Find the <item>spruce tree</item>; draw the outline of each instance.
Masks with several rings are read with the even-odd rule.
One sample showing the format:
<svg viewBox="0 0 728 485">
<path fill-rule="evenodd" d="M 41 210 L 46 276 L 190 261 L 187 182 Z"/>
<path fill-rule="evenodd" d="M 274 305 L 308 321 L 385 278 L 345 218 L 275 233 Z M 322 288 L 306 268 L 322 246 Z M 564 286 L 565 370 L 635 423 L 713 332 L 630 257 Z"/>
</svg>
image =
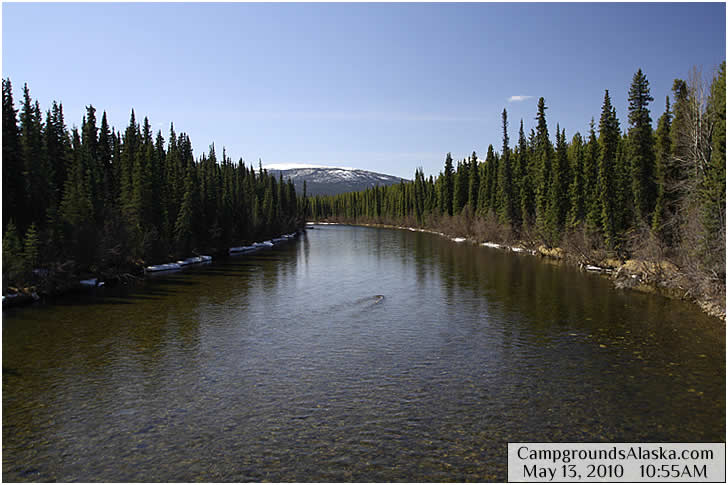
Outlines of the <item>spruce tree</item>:
<svg viewBox="0 0 728 485">
<path fill-rule="evenodd" d="M 477 210 L 479 189 L 480 185 L 480 168 L 478 162 L 477 155 L 474 150 L 470 158 L 469 175 L 470 177 L 468 191 L 468 205 L 473 212 Z M 424 173 L 422 175 L 424 181 Z"/>
<path fill-rule="evenodd" d="M 448 152 L 445 162 L 445 166 L 443 176 L 443 183 L 441 187 L 441 210 L 448 215 L 453 215 L 453 204 L 454 172 L 451 154 Z"/>
<path fill-rule="evenodd" d="M 26 194 L 26 212 L 17 215 L 17 223 L 19 231 L 25 231 L 32 222 L 36 222 L 40 228 L 44 225 L 46 212 L 52 198 L 53 174 L 46 162 L 43 146 L 41 113 L 38 103 L 33 103 L 30 97 L 29 90 L 26 83 L 24 87 L 23 101 L 20 114 L 20 146 L 24 166 L 23 175 L 25 180 Z"/>
<path fill-rule="evenodd" d="M 502 112 L 502 121 L 503 139 L 502 152 L 499 167 L 498 182 L 499 215 L 500 221 L 504 224 L 515 224 L 515 201 L 513 185 L 513 176 L 509 143 L 508 130 L 507 112 L 504 108 Z"/>
<path fill-rule="evenodd" d="M 628 130 L 631 179 L 632 192 L 634 197 L 634 209 L 638 220 L 649 223 L 655 204 L 657 196 L 657 188 L 655 182 L 655 153 L 651 119 L 648 104 L 653 101 L 646 76 L 639 69 L 634 75 L 629 91 L 629 112 L 628 116 L 629 126 Z"/>
<path fill-rule="evenodd" d="M 665 111 L 659 119 L 656 134 L 656 175 L 657 193 L 656 206 L 653 214 L 652 229 L 663 242 L 669 246 L 674 245 L 677 234 L 674 223 L 677 210 L 677 200 L 673 198 L 674 193 L 673 188 L 669 186 L 668 173 L 672 155 L 672 143 L 671 136 L 672 114 L 670 107 L 669 97 L 666 97 L 666 104 Z"/>
<path fill-rule="evenodd" d="M 519 132 L 518 153 L 518 157 L 519 173 L 518 178 L 520 182 L 520 209 L 522 220 L 524 225 L 529 226 L 533 225 L 535 218 L 535 195 L 533 183 L 531 156 L 531 152 L 528 147 L 523 128 L 523 120 L 521 119 Z"/>
<path fill-rule="evenodd" d="M 23 245 L 14 222 L 11 219 L 3 230 L 2 247 L 2 259 L 3 293 L 7 293 L 7 289 L 10 284 L 19 282 L 25 267 L 23 256 Z"/>
<path fill-rule="evenodd" d="M 41 241 L 35 223 L 32 223 L 26 232 L 23 251 L 23 258 L 26 268 L 27 273 L 31 274 L 33 269 L 37 267 L 39 263 L 40 250 Z"/>
<path fill-rule="evenodd" d="M 570 209 L 567 219 L 568 226 L 572 228 L 576 227 L 584 221 L 586 214 L 586 202 L 584 178 L 585 166 L 584 145 L 581 135 L 577 132 L 573 137 L 567 153 L 570 167 L 571 179 L 569 190 Z"/>
<path fill-rule="evenodd" d="M 710 159 L 705 178 L 700 188 L 700 210 L 701 222 L 703 229 L 701 238 L 703 242 L 704 262 L 707 271 L 715 276 L 717 280 L 725 281 L 725 266 L 726 214 L 725 210 L 726 198 L 726 67 L 725 61 L 721 64 L 719 72 L 712 83 L 706 110 L 707 117 L 713 125 L 712 147 Z"/>
<path fill-rule="evenodd" d="M 20 136 L 17 124 L 17 111 L 14 106 L 12 87 L 10 79 L 2 79 L 2 86 L 2 209 L 2 218 L 3 232 L 9 227 L 10 219 L 25 213 L 26 189 L 24 175 L 23 177 L 24 167 L 20 146 Z M 17 227 L 13 223 L 12 228 Z"/>
<path fill-rule="evenodd" d="M 586 147 L 584 165 L 584 189 L 586 216 L 585 215 L 586 228 L 591 232 L 597 232 L 601 230 L 602 210 L 599 179 L 600 155 L 600 146 L 596 135 L 594 119 L 590 122 L 589 138 Z"/>
<path fill-rule="evenodd" d="M 469 190 L 469 183 L 470 179 L 468 171 L 468 165 L 460 161 L 457 165 L 454 179 L 453 198 L 453 214 L 459 214 L 467 203 Z"/>
<path fill-rule="evenodd" d="M 563 229 L 568 208 L 568 194 L 569 174 L 568 167 L 567 148 L 565 138 L 565 132 L 561 132 L 557 123 L 556 138 L 556 150 L 554 163 L 551 172 L 551 181 L 549 187 L 544 230 L 548 242 L 552 245 L 558 244 Z"/>
<path fill-rule="evenodd" d="M 536 191 L 536 218 L 539 229 L 545 233 L 546 213 L 548 206 L 548 193 L 551 182 L 551 162 L 553 149 L 549 137 L 545 113 L 546 108 L 544 98 L 542 97 L 538 101 L 537 124 L 535 138 L 535 158 L 537 170 L 537 177 L 535 185 Z"/>
<path fill-rule="evenodd" d="M 603 105 L 599 125 L 599 151 L 598 194 L 601 211 L 601 228 L 604 238 L 605 244 L 608 249 L 616 249 L 618 241 L 619 215 L 616 208 L 618 187 L 617 186 L 619 174 L 617 168 L 617 150 L 620 138 L 618 121 L 612 106 L 608 90 L 605 90 Z"/>
</svg>

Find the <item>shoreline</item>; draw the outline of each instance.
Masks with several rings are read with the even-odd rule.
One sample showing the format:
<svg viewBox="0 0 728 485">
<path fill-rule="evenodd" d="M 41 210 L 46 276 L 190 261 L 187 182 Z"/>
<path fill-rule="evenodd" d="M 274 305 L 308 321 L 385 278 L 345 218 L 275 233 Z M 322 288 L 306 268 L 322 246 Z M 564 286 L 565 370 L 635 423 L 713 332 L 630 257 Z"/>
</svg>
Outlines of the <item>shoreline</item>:
<svg viewBox="0 0 728 485">
<path fill-rule="evenodd" d="M 693 297 L 690 292 L 669 278 L 659 278 L 657 274 L 675 273 L 679 270 L 669 263 L 638 260 L 629 260 L 622 262 L 615 260 L 605 260 L 596 264 L 576 263 L 563 248 L 548 248 L 541 246 L 532 247 L 520 240 L 514 245 L 503 244 L 485 241 L 481 242 L 471 237 L 457 236 L 434 230 L 407 226 L 373 223 L 361 223 L 319 222 L 307 221 L 306 226 L 325 225 L 344 225 L 405 230 L 432 234 L 447 238 L 458 243 L 466 242 L 480 246 L 512 252 L 528 254 L 557 261 L 585 271 L 599 274 L 610 279 L 616 288 L 656 294 L 669 298 L 690 302 L 698 306 L 701 311 L 726 323 L 726 310 L 719 302 L 707 297 Z"/>
<path fill-rule="evenodd" d="M 69 295 L 93 291 L 98 288 L 129 284 L 129 281 L 138 281 L 153 277 L 160 274 L 167 274 L 180 271 L 189 266 L 198 266 L 212 263 L 217 260 L 230 258 L 252 253 L 264 249 L 269 249 L 282 243 L 298 238 L 307 229 L 303 227 L 291 233 L 281 235 L 262 242 L 254 242 L 251 246 L 231 247 L 224 251 L 218 252 L 215 256 L 197 255 L 171 262 L 154 265 L 140 265 L 134 268 L 130 268 L 130 272 L 111 274 L 101 274 L 82 279 L 81 276 L 63 280 L 50 291 L 37 290 L 35 286 L 19 288 L 11 286 L 7 289 L 15 289 L 16 292 L 2 295 L 2 310 L 27 306 L 36 303 L 42 303 L 46 300 L 55 300 Z"/>
</svg>

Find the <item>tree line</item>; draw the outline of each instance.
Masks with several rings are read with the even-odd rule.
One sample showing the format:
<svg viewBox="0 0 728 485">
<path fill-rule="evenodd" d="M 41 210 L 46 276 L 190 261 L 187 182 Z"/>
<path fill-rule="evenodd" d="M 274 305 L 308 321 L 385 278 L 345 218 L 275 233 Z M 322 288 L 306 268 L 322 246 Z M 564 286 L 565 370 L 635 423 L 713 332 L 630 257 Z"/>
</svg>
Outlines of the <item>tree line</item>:
<svg viewBox="0 0 728 485">
<path fill-rule="evenodd" d="M 2 80 L 3 285 L 37 280 L 39 275 L 66 273 L 118 274 L 146 264 L 166 261 L 202 252 L 221 252 L 233 245 L 271 237 L 296 230 L 304 221 L 300 203 L 292 183 L 270 175 L 260 165 L 257 171 L 240 160 L 235 164 L 224 149 L 219 157 L 213 144 L 207 153 L 195 159 L 189 135 L 177 132 L 172 124 L 166 140 L 159 130 L 155 135 L 147 118 L 138 124 L 133 109 L 128 125 L 122 133 L 109 125 L 104 111 L 99 125 L 96 108 L 88 106 L 80 128 L 67 129 L 61 104 L 54 101 L 43 117 L 38 101 L 33 101 L 25 84 L 19 110 L 15 109 L 10 78 Z"/>
<path fill-rule="evenodd" d="M 443 169 L 437 177 L 426 177 L 421 169 L 416 170 L 414 180 L 387 187 L 374 187 L 360 192 L 309 198 L 308 219 L 391 224 L 435 228 L 457 235 L 467 235 L 501 242 L 519 240 L 550 247 L 579 245 L 579 250 L 600 250 L 624 258 L 635 255 L 653 259 L 666 258 L 694 268 L 720 286 L 725 279 L 725 119 L 725 61 L 708 86 L 696 70 L 688 82 L 676 78 L 654 131 L 649 105 L 653 100 L 646 75 L 639 69 L 634 75 L 627 94 L 629 103 L 626 127 L 623 131 L 609 92 L 605 91 L 598 123 L 593 118 L 585 135 L 576 132 L 569 142 L 565 131 L 557 124 L 554 143 L 548 133 L 545 98 L 538 100 L 535 129 L 526 134 L 521 120 L 516 142 L 512 146 L 508 134 L 509 121 L 506 109 L 502 113 L 502 146 L 498 153 L 491 144 L 483 161 L 475 153 L 456 164 L 448 152 Z"/>
</svg>

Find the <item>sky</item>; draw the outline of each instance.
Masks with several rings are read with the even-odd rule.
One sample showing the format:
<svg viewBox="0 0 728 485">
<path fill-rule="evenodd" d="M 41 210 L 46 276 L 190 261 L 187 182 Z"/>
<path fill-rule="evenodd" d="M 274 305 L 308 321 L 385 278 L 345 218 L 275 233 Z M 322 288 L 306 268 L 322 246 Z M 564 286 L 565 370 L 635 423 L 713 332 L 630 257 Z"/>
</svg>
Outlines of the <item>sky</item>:
<svg viewBox="0 0 728 485">
<path fill-rule="evenodd" d="M 609 91 L 623 130 L 627 127 L 627 93 L 634 73 L 641 68 L 647 76 L 653 98 L 652 117 L 656 124 L 675 78 L 686 79 L 694 66 L 710 77 L 726 55 L 726 3 L 202 3 L 2 3 L 2 76 L 11 80 L 17 109 L 25 82 L 44 112 L 54 100 L 62 102 L 68 127 L 80 126 L 87 105 L 106 112 L 111 125 L 123 131 L 133 108 L 139 122 L 145 118 L 167 138 L 172 121 L 177 132 L 187 132 L 198 157 L 214 142 L 218 155 L 224 146 L 229 157 L 255 164 L 306 164 L 355 167 L 412 179 L 417 166 L 436 176 L 450 151 L 456 161 L 476 152 L 484 156 L 490 143 L 499 152 L 502 145 L 501 111 L 508 110 L 510 145 L 516 144 L 520 119 L 527 133 L 534 126 L 538 97 L 545 97 L 549 130 L 553 140 L 557 122 L 570 140 L 575 132 L 587 133 L 592 116 L 598 122 L 605 89 Z"/>
</svg>

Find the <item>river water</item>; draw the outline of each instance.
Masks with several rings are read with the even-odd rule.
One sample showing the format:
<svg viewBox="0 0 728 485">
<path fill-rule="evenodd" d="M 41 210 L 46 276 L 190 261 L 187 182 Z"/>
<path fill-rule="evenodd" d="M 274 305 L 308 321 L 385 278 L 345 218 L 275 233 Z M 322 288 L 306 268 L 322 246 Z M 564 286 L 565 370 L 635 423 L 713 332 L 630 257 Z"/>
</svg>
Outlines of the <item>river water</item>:
<svg viewBox="0 0 728 485">
<path fill-rule="evenodd" d="M 112 289 L 50 305 L 3 311 L 2 477 L 6 481 L 505 481 L 508 442 L 676 442 L 725 441 L 725 326 L 687 304 L 652 295 L 613 289 L 607 279 L 525 255 L 510 253 L 410 231 L 342 226 L 319 226 L 298 239 L 264 251 L 152 278 L 130 290 Z"/>
</svg>

